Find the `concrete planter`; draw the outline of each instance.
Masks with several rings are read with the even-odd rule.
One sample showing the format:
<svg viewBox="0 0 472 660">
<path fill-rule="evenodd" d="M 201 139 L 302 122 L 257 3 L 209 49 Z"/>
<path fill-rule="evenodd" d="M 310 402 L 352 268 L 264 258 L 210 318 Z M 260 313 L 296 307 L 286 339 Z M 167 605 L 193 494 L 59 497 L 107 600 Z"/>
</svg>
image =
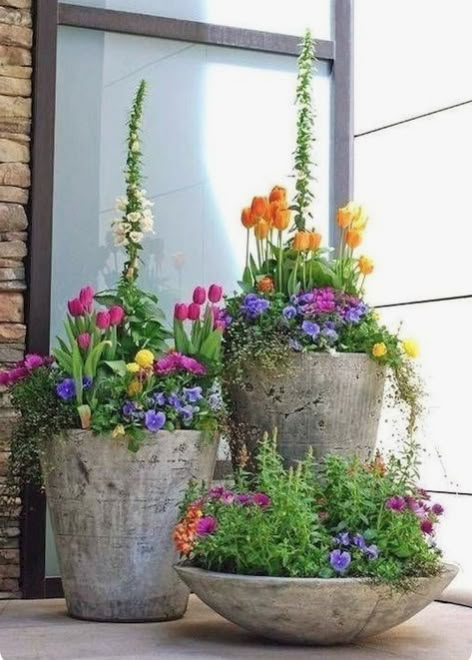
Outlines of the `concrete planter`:
<svg viewBox="0 0 472 660">
<path fill-rule="evenodd" d="M 186 610 L 189 591 L 171 568 L 177 559 L 171 536 L 178 517 L 178 508 L 190 479 L 210 481 L 213 474 L 218 443 L 203 437 L 199 431 L 185 431 L 148 433 L 137 454 L 128 451 L 126 438 L 114 439 L 109 436 L 96 436 L 88 431 L 73 430 L 53 439 L 44 446 L 42 462 L 47 498 L 51 513 L 68 613 L 78 618 L 102 621 L 132 622 L 137 621 L 162 621 L 180 618 Z"/>
<path fill-rule="evenodd" d="M 246 370 L 244 385 L 231 385 L 229 391 L 232 405 L 233 443 L 236 447 L 243 441 L 251 457 L 263 433 L 278 429 L 279 450 L 287 464 L 304 457 L 308 448 L 312 446 L 316 457 L 320 459 L 329 454 L 348 456 L 357 455 L 364 461 L 372 455 L 376 441 L 385 381 L 385 368 L 376 364 L 367 354 L 341 353 L 334 356 L 327 353 L 294 353 L 287 368 L 279 375 L 263 370 L 256 365 L 249 365 Z"/>
<path fill-rule="evenodd" d="M 348 643 L 383 632 L 409 619 L 437 598 L 454 578 L 458 571 L 455 566 L 446 564 L 442 573 L 438 577 L 418 578 L 415 590 L 404 593 L 393 591 L 386 585 L 374 585 L 366 578 L 336 578 L 332 579 L 304 578 L 280 578 L 236 575 L 211 572 L 196 568 L 176 566 L 176 570 L 183 580 L 198 597 L 220 615 L 253 633 L 282 642 L 309 645 L 328 645 Z"/>
</svg>

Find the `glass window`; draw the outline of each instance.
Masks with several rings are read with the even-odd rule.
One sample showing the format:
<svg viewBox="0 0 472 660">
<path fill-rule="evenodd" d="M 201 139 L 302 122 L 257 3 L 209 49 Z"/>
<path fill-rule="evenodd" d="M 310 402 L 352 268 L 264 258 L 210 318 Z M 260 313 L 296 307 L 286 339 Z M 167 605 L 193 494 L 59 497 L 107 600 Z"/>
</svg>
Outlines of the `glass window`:
<svg viewBox="0 0 472 660">
<path fill-rule="evenodd" d="M 271 0 L 177 0 L 106 0 L 65 0 L 69 3 L 124 11 L 157 15 L 172 18 L 190 20 L 242 28 L 297 35 L 302 34 L 307 27 L 311 27 L 318 38 L 327 39 L 332 38 L 332 17 L 334 0 L 319 0 L 315 3 L 311 0 L 293 0 L 289 3 L 275 3 Z"/>
</svg>

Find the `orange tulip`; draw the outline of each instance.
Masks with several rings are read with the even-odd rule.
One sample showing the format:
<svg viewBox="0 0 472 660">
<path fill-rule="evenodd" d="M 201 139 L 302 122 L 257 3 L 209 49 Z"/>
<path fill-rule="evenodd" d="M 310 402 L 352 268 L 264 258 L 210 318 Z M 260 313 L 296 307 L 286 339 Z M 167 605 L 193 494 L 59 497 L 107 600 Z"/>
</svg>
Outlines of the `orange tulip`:
<svg viewBox="0 0 472 660">
<path fill-rule="evenodd" d="M 374 269 L 374 265 L 373 261 L 369 258 L 365 256 L 361 256 L 358 260 L 358 264 L 360 272 L 364 275 L 368 275 L 372 273 Z"/>
<path fill-rule="evenodd" d="M 273 292 L 275 288 L 273 280 L 270 276 L 266 276 L 264 277 L 258 281 L 257 286 L 258 291 L 262 293 L 269 293 Z"/>
<path fill-rule="evenodd" d="M 286 207 L 280 205 L 275 211 L 273 220 L 273 224 L 275 228 L 279 231 L 284 231 L 289 226 L 290 220 L 290 210 Z"/>
<path fill-rule="evenodd" d="M 248 229 L 253 227 L 256 223 L 256 219 L 254 215 L 253 215 L 250 207 L 247 207 L 242 210 L 241 217 L 241 221 L 244 227 Z"/>
<path fill-rule="evenodd" d="M 322 238 L 321 234 L 315 231 L 311 231 L 313 232 L 308 232 L 309 236 L 309 249 L 313 251 L 317 250 L 319 247 L 321 243 Z"/>
<path fill-rule="evenodd" d="M 361 244 L 363 236 L 361 231 L 353 229 L 349 229 L 346 233 L 345 241 L 348 246 L 353 249 L 358 247 Z"/>
<path fill-rule="evenodd" d="M 351 223 L 358 213 L 359 207 L 352 202 L 350 202 L 344 207 L 338 209 L 337 214 L 337 218 L 338 226 L 344 229 L 350 227 Z"/>
<path fill-rule="evenodd" d="M 270 227 L 269 223 L 265 220 L 264 219 L 260 219 L 257 223 L 254 228 L 255 235 L 257 239 L 262 240 L 267 238 L 269 231 Z"/>
<path fill-rule="evenodd" d="M 270 202 L 279 201 L 284 201 L 285 203 L 287 192 L 285 188 L 280 186 L 274 186 L 271 191 L 269 196 L 269 200 Z"/>
<path fill-rule="evenodd" d="M 268 209 L 269 205 L 268 199 L 265 197 L 257 197 L 257 196 L 253 198 L 251 206 L 251 210 L 254 215 L 259 218 L 263 217 L 265 218 L 268 213 Z"/>
<path fill-rule="evenodd" d="M 293 241 L 293 248 L 297 251 L 303 251 L 309 249 L 310 241 L 309 232 L 305 231 L 298 231 L 295 235 Z"/>
</svg>

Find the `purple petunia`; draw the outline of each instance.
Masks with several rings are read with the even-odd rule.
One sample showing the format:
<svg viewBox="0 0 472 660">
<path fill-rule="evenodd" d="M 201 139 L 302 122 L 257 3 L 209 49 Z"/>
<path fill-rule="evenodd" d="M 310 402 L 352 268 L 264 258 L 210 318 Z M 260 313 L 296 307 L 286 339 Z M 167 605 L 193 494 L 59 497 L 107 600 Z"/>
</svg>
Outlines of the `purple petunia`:
<svg viewBox="0 0 472 660">
<path fill-rule="evenodd" d="M 301 328 L 303 332 L 314 340 L 320 333 L 320 326 L 316 323 L 312 321 L 304 320 L 302 324 Z"/>
<path fill-rule="evenodd" d="M 213 516 L 209 515 L 210 516 L 205 516 L 199 519 L 197 523 L 196 530 L 198 536 L 207 536 L 215 533 L 218 527 L 217 520 Z"/>
<path fill-rule="evenodd" d="M 407 504 L 404 498 L 400 496 L 395 496 L 388 498 L 385 504 L 386 508 L 387 508 L 395 512 L 401 512 L 405 510 Z"/>
<path fill-rule="evenodd" d="M 331 566 L 336 572 L 340 573 L 344 573 L 350 565 L 351 561 L 351 556 L 349 552 L 340 550 L 341 549 L 336 549 L 330 552 L 329 558 Z"/>
<path fill-rule="evenodd" d="M 59 398 L 65 401 L 68 401 L 74 398 L 76 394 L 75 381 L 71 378 L 65 378 L 56 385 L 56 393 Z"/>
<path fill-rule="evenodd" d="M 166 420 L 166 415 L 162 412 L 157 412 L 153 410 L 148 410 L 145 414 L 144 418 L 144 422 L 147 429 L 152 432 L 156 432 L 160 430 L 164 427 Z"/>
</svg>

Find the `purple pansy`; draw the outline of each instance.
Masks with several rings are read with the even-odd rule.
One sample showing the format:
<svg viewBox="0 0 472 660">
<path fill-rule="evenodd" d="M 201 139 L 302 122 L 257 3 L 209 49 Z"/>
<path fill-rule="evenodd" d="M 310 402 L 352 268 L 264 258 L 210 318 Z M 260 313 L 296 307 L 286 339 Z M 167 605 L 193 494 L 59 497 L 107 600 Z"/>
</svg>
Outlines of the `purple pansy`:
<svg viewBox="0 0 472 660">
<path fill-rule="evenodd" d="M 349 533 L 347 532 L 343 532 L 338 534 L 335 538 L 336 542 L 344 546 L 350 546 L 351 544 L 351 537 Z"/>
<path fill-rule="evenodd" d="M 352 540 L 352 544 L 362 550 L 366 548 L 366 543 L 363 535 L 359 533 L 357 533 L 353 536 Z"/>
<path fill-rule="evenodd" d="M 374 544 L 373 544 L 369 546 L 365 546 L 362 550 L 366 557 L 370 560 L 375 560 L 377 559 L 379 555 L 379 551 L 378 547 Z"/>
<path fill-rule="evenodd" d="M 136 411 L 136 407 L 134 403 L 130 401 L 127 401 L 123 404 L 122 409 L 122 413 L 125 417 L 129 417 L 135 413 Z"/>
<path fill-rule="evenodd" d="M 76 393 L 75 383 L 72 378 L 65 378 L 56 385 L 56 393 L 58 397 L 65 401 L 70 400 L 75 397 Z"/>
<path fill-rule="evenodd" d="M 350 565 L 351 561 L 351 556 L 349 552 L 340 550 L 341 549 L 336 549 L 330 552 L 329 558 L 331 566 L 336 572 L 340 573 L 344 573 Z"/>
<path fill-rule="evenodd" d="M 314 340 L 320 333 L 320 326 L 316 323 L 312 321 L 304 320 L 302 324 L 301 328 L 303 332 Z"/>
<path fill-rule="evenodd" d="M 183 391 L 184 397 L 188 403 L 195 403 L 202 399 L 202 387 L 198 386 L 194 386 L 196 387 L 190 388 L 183 387 Z"/>
<path fill-rule="evenodd" d="M 244 297 L 243 303 L 241 307 L 243 313 L 246 318 L 250 320 L 255 320 L 267 310 L 270 306 L 270 302 L 264 298 L 260 297 L 256 294 L 249 294 Z"/>
<path fill-rule="evenodd" d="M 297 309 L 292 305 L 288 305 L 283 309 L 282 313 L 284 317 L 286 320 L 290 320 L 294 318 L 297 314 Z"/>
<path fill-rule="evenodd" d="M 152 398 L 155 404 L 162 407 L 166 404 L 166 398 L 164 393 L 162 392 L 157 392 L 153 394 Z"/>
<path fill-rule="evenodd" d="M 157 412 L 153 410 L 148 410 L 145 414 L 144 418 L 144 422 L 147 429 L 152 432 L 156 432 L 160 430 L 164 427 L 166 420 L 166 415 L 162 412 Z"/>
</svg>

